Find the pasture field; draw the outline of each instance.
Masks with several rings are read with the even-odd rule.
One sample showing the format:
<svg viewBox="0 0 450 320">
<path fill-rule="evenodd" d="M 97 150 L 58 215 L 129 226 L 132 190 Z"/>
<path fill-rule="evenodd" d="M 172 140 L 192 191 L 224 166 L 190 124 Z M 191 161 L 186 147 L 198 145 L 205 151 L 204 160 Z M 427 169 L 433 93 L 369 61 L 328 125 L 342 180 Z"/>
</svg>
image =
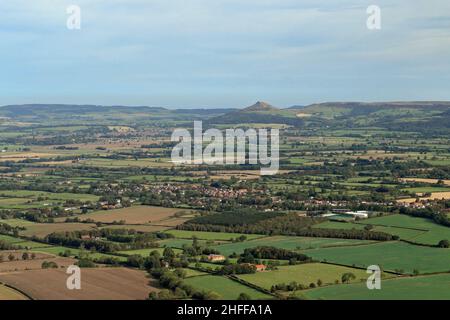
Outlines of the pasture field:
<svg viewBox="0 0 450 320">
<path fill-rule="evenodd" d="M 140 249 L 130 250 L 118 251 L 117 254 L 125 255 L 127 256 L 136 255 L 140 255 L 144 257 L 145 257 L 149 256 L 151 252 L 156 251 L 160 253 L 162 255 L 165 248 L 163 247 L 159 247 L 157 248 L 152 248 Z M 176 253 L 180 253 L 183 251 L 174 247 L 173 250 Z"/>
<path fill-rule="evenodd" d="M 222 299 L 236 300 L 240 293 L 245 293 L 249 295 L 252 299 L 272 299 L 273 297 L 269 295 L 248 287 L 225 277 L 217 276 L 208 275 L 204 276 L 200 276 L 187 278 L 183 281 L 187 284 L 195 288 L 200 290 L 211 291 L 218 293 Z"/>
<path fill-rule="evenodd" d="M 61 246 L 51 246 L 47 247 L 43 247 L 31 249 L 31 251 L 36 252 L 46 253 L 55 255 L 59 255 L 63 254 L 68 251 L 70 251 L 70 256 L 75 257 L 75 256 L 79 256 L 81 252 L 80 249 Z M 126 257 L 115 255 L 97 252 L 92 252 L 84 250 L 86 251 L 82 252 L 87 255 L 88 258 L 93 259 L 108 258 L 112 258 L 116 259 L 120 261 L 125 261 Z"/>
<path fill-rule="evenodd" d="M 253 284 L 268 290 L 274 285 L 283 283 L 288 284 L 294 281 L 305 286 L 308 286 L 312 283 L 317 284 L 318 280 L 320 279 L 324 285 L 334 284 L 336 280 L 341 284 L 341 276 L 345 273 L 352 273 L 357 277 L 351 282 L 358 282 L 367 280 L 368 275 L 365 270 L 333 265 L 318 263 L 307 263 L 305 264 L 277 267 L 278 270 L 259 272 L 252 274 L 239 275 L 238 277 Z"/>
<path fill-rule="evenodd" d="M 146 299 L 151 291 L 157 291 L 157 289 L 149 285 L 149 280 L 144 272 L 125 268 L 95 268 L 91 269 L 83 269 L 82 274 L 82 286 L 81 290 L 67 290 L 66 284 L 67 276 L 65 270 L 59 269 L 50 269 L 23 271 L 6 274 L 0 274 L 0 282 L 5 283 L 26 293 L 34 299 L 41 300 L 141 300 Z"/>
<path fill-rule="evenodd" d="M 186 273 L 186 278 L 200 276 L 208 275 L 208 273 L 203 272 L 189 268 L 183 268 L 183 269 Z"/>
<path fill-rule="evenodd" d="M 2 219 L 1 221 L 0 219 L 0 223 L 4 223 L 9 225 L 12 227 L 27 227 L 35 225 L 35 223 L 27 220 L 21 219 Z"/>
<path fill-rule="evenodd" d="M 177 238 L 184 239 L 190 239 L 194 236 L 199 239 L 206 240 L 217 240 L 228 241 L 237 238 L 241 236 L 245 236 L 248 240 L 266 237 L 265 235 L 247 234 L 232 233 L 212 232 L 191 231 L 183 230 L 178 230 L 172 229 L 174 230 L 168 230 L 164 232 L 170 234 L 171 234 Z"/>
<path fill-rule="evenodd" d="M 440 240 L 450 239 L 450 228 L 437 224 L 430 220 L 429 219 L 398 214 L 397 214 L 371 218 L 354 223 L 350 222 L 344 223 L 343 222 L 327 221 L 313 226 L 313 228 L 346 229 L 363 229 L 367 225 L 373 225 L 373 231 L 378 231 L 387 233 L 398 236 L 402 239 L 429 245 L 437 245 Z"/>
<path fill-rule="evenodd" d="M 140 224 L 163 223 L 167 221 L 177 213 L 181 214 L 189 211 L 175 208 L 169 208 L 150 206 L 134 206 L 130 207 L 112 210 L 103 210 L 77 216 L 80 220 L 84 221 L 88 219 L 93 220 L 96 222 L 109 223 L 125 221 L 125 224 Z"/>
<path fill-rule="evenodd" d="M 22 239 L 7 235 L 0 234 L 0 241 L 3 241 L 10 244 L 17 244 L 21 242 L 24 242 L 24 240 Z"/>
<path fill-rule="evenodd" d="M 172 238 L 174 239 L 168 239 L 159 241 L 158 243 L 162 246 L 170 247 L 174 248 L 178 248 L 180 249 L 185 245 L 191 246 L 194 240 L 188 239 Z M 197 240 L 200 245 L 211 245 L 223 243 L 226 241 L 222 241 L 204 240 Z"/>
<path fill-rule="evenodd" d="M 213 248 L 221 252 L 222 254 L 227 256 L 233 253 L 241 254 L 246 249 L 261 246 L 270 246 L 290 250 L 302 250 L 323 247 L 345 246 L 358 245 L 372 243 L 372 241 L 344 239 L 322 238 L 303 237 L 281 236 L 271 236 L 242 242 L 230 243 L 214 246 Z"/>
<path fill-rule="evenodd" d="M 6 243 L 22 247 L 20 248 L 28 249 L 41 248 L 46 247 L 50 247 L 51 245 L 44 243 L 34 241 L 30 241 L 20 238 L 18 238 L 6 235 L 0 235 L 0 241 L 4 241 Z"/>
<path fill-rule="evenodd" d="M 361 246 L 326 248 L 301 251 L 316 260 L 321 261 L 365 268 L 371 265 L 377 265 L 386 271 L 398 272 L 406 274 L 411 274 L 416 270 L 422 273 L 445 272 L 450 271 L 450 249 L 435 248 L 413 245 L 398 241 L 396 242 L 384 242 Z"/>
<path fill-rule="evenodd" d="M 3 300 L 29 300 L 28 298 L 19 292 L 15 290 L 4 285 L 0 284 L 0 301 Z"/>
<path fill-rule="evenodd" d="M 423 231 L 415 236 L 408 239 L 404 238 L 405 239 L 420 243 L 435 245 L 441 240 L 450 239 L 450 228 L 435 223 L 429 219 L 396 214 L 387 216 L 373 218 L 363 221 L 363 223 L 368 224 L 388 226 L 398 228 L 408 228 L 412 230 L 417 229 Z"/>
<path fill-rule="evenodd" d="M 381 285 L 381 290 L 368 290 L 365 283 L 344 284 L 313 289 L 296 292 L 299 296 L 311 299 L 346 300 L 438 300 L 450 300 L 450 274 L 439 274 L 435 275 L 412 277 L 404 277 L 382 280 Z"/>
<path fill-rule="evenodd" d="M 448 192 L 450 189 L 449 187 L 412 187 L 410 188 L 405 188 L 401 190 L 405 191 L 410 192 L 418 194 L 427 193 L 436 193 L 434 194 L 441 192 Z"/>
</svg>

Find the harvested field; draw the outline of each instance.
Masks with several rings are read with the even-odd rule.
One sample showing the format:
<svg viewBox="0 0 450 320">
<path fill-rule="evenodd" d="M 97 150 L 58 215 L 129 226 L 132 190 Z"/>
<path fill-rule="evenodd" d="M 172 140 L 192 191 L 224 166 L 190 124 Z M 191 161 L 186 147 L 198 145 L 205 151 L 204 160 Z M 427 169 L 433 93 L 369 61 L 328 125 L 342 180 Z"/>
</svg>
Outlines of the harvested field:
<svg viewBox="0 0 450 320">
<path fill-rule="evenodd" d="M 8 287 L 1 284 L 0 285 L 0 301 L 9 300 L 28 300 L 28 298 L 19 292 L 13 289 Z"/>
<path fill-rule="evenodd" d="M 439 180 L 437 179 L 416 178 L 403 178 L 399 180 L 401 181 L 408 182 L 417 182 L 426 183 L 437 184 Z M 445 183 L 443 184 L 450 186 L 450 180 L 441 180 Z"/>
<path fill-rule="evenodd" d="M 42 269 L 42 264 L 44 261 L 51 262 L 55 262 L 58 266 L 62 267 L 66 267 L 74 264 L 77 260 L 70 258 L 56 257 L 53 255 L 43 253 L 35 252 L 36 258 L 31 260 L 31 256 L 28 260 L 22 260 L 22 252 L 12 253 L 16 256 L 16 260 L 10 262 L 8 259 L 10 252 L 1 251 L 0 254 L 4 256 L 3 262 L 0 262 L 0 272 L 9 272 L 16 271 L 29 270 Z M 33 252 L 29 252 L 30 257 Z"/>
<path fill-rule="evenodd" d="M 78 216 L 82 220 L 92 219 L 97 222 L 109 223 L 123 221 L 127 224 L 153 224 L 157 223 L 161 225 L 168 225 L 165 223 L 170 223 L 170 218 L 174 216 L 175 213 L 187 212 L 189 211 L 177 208 L 170 208 L 150 206 L 135 206 L 133 207 L 104 211 L 99 211 Z M 183 223 L 178 219 L 177 224 Z"/>
<path fill-rule="evenodd" d="M 42 238 L 51 233 L 56 232 L 74 231 L 89 230 L 95 227 L 95 224 L 79 223 L 34 223 L 26 226 L 26 230 L 20 231 L 20 235 L 25 236 L 36 236 Z"/>
<path fill-rule="evenodd" d="M 446 200 L 450 199 L 450 191 L 448 192 L 437 192 L 431 193 L 431 196 L 427 197 L 420 197 L 420 201 L 436 200 L 440 200 L 444 199 Z M 404 199 L 401 199 L 397 200 L 398 202 L 403 203 L 412 203 L 416 202 L 416 198 L 408 198 Z"/>
<path fill-rule="evenodd" d="M 52 269 L 25 271 L 6 274 L 0 274 L 0 282 L 7 284 L 20 290 L 30 295 L 33 299 L 42 300 L 139 300 L 146 299 L 151 291 L 159 290 L 149 285 L 150 279 L 147 278 L 145 272 L 123 268 L 94 268 L 92 269 L 82 269 L 81 274 L 81 290 L 68 290 L 66 286 L 67 276 L 65 270 L 57 269 Z"/>
</svg>

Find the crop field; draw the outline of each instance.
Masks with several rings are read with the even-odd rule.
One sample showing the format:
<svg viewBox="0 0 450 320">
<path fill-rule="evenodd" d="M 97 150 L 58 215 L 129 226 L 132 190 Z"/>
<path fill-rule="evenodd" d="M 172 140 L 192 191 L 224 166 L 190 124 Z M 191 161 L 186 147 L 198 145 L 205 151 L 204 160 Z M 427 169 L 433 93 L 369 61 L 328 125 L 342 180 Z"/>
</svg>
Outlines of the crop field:
<svg viewBox="0 0 450 320">
<path fill-rule="evenodd" d="M 408 274 L 412 274 L 416 270 L 421 273 L 446 272 L 450 272 L 450 249 L 434 248 L 413 245 L 400 242 L 385 242 L 381 243 L 362 246 L 315 249 L 303 251 L 302 252 L 316 260 L 335 263 L 350 266 L 354 265 L 358 267 L 366 268 L 371 265 L 378 265 L 384 270 Z"/>
<path fill-rule="evenodd" d="M 42 262 L 51 262 L 56 263 L 57 267 L 66 268 L 71 265 L 76 264 L 77 260 L 70 258 L 57 257 L 50 255 L 45 256 L 39 253 L 36 253 L 37 257 L 33 259 L 31 257 L 27 260 L 22 260 L 21 255 L 15 258 L 18 260 L 13 261 L 9 261 L 6 254 L 4 254 L 4 261 L 0 263 L 0 272 L 4 273 L 7 272 L 13 272 L 29 270 L 38 270 L 42 269 Z M 33 252 L 29 252 L 30 256 Z"/>
<path fill-rule="evenodd" d="M 293 237 L 282 236 L 274 236 L 270 237 L 266 237 L 249 241 L 232 243 L 215 246 L 213 247 L 225 255 L 229 255 L 233 253 L 242 253 L 245 249 L 260 246 L 271 246 L 284 249 L 293 250 L 301 250 L 324 247 L 346 246 L 366 244 L 371 243 L 371 241 L 343 239 L 321 238 Z"/>
<path fill-rule="evenodd" d="M 19 292 L 13 289 L 8 287 L 1 284 L 0 285 L 0 300 L 28 300 L 28 298 Z"/>
<path fill-rule="evenodd" d="M 124 224 L 142 224 L 161 223 L 168 222 L 175 214 L 180 213 L 178 214 L 189 213 L 185 210 L 174 208 L 169 208 L 150 206 L 136 206 L 132 207 L 113 210 L 104 210 L 78 216 L 81 220 L 92 220 L 96 222 L 109 223 L 124 221 Z M 182 223 L 185 219 L 177 222 Z"/>
<path fill-rule="evenodd" d="M 413 277 L 404 277 L 393 279 L 382 280 L 381 285 L 381 290 L 368 290 L 365 283 L 346 284 L 331 286 L 297 292 L 299 295 L 311 299 L 348 300 L 449 300 L 450 298 L 450 274 L 440 274 L 436 275 Z"/>
<path fill-rule="evenodd" d="M 351 282 L 359 282 L 367 280 L 367 274 L 365 270 L 319 263 L 309 263 L 299 265 L 277 267 L 278 270 L 259 272 L 254 274 L 240 275 L 237 277 L 268 290 L 275 284 L 279 284 L 283 283 L 288 284 L 294 281 L 305 286 L 309 286 L 312 282 L 317 285 L 318 280 L 320 279 L 324 285 L 330 285 L 336 282 L 341 283 L 341 276 L 345 273 L 353 273 L 356 278 Z"/>
<path fill-rule="evenodd" d="M 83 269 L 83 280 L 81 290 L 67 290 L 66 283 L 67 275 L 65 270 L 54 269 L 23 271 L 15 273 L 5 274 L 0 274 L 0 282 L 5 283 L 26 293 L 34 299 L 41 300 L 130 300 L 142 300 L 147 298 L 150 291 L 154 291 L 158 289 L 149 286 L 149 281 L 144 272 L 123 268 L 96 268 L 92 269 Z"/>
<path fill-rule="evenodd" d="M 424 183 L 437 184 L 440 180 L 440 179 L 435 179 L 417 178 L 402 178 L 401 181 L 412 182 L 419 182 Z M 446 185 L 450 186 L 450 180 L 441 180 L 445 185 Z"/>
<path fill-rule="evenodd" d="M 450 199 L 450 191 L 446 191 L 448 192 L 432 192 L 430 196 L 422 197 L 418 198 L 422 201 L 423 200 L 446 200 Z M 412 203 L 416 202 L 416 198 L 407 198 L 405 199 L 399 199 L 398 202 L 407 203 Z"/>
<path fill-rule="evenodd" d="M 185 282 L 195 288 L 203 290 L 216 292 L 223 299 L 236 300 L 240 293 L 245 293 L 249 295 L 252 299 L 271 299 L 274 297 L 260 292 L 256 290 L 243 285 L 239 283 L 224 277 L 214 276 L 206 275 L 208 276 L 200 276 L 187 278 Z"/>
<path fill-rule="evenodd" d="M 67 232 L 79 230 L 92 230 L 95 226 L 94 224 L 84 223 L 34 223 L 30 225 L 27 225 L 25 230 L 20 231 L 20 235 L 27 236 L 35 236 L 39 238 L 43 238 L 47 235 L 51 233 L 58 232 Z"/>
</svg>

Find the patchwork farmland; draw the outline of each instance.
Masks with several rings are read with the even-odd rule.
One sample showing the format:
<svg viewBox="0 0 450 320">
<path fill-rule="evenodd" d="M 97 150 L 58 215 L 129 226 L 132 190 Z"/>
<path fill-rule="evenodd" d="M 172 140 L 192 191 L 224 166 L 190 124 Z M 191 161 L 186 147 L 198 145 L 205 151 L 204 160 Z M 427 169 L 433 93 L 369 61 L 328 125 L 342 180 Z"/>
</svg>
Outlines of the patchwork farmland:
<svg viewBox="0 0 450 320">
<path fill-rule="evenodd" d="M 94 110 L 80 106 L 76 115 L 70 106 L 57 106 L 58 112 L 44 106 L 0 107 L 0 229 L 0 299 L 113 299 L 190 300 L 223 299 L 449 299 L 447 291 L 450 268 L 450 207 L 449 134 L 447 126 L 429 128 L 429 115 L 448 120 L 448 105 L 387 103 L 378 105 L 355 104 L 324 104 L 282 110 L 261 102 L 242 110 L 171 110 L 150 108 L 98 107 Z M 205 165 L 196 164 L 176 165 L 169 160 L 174 143 L 169 139 L 173 130 L 189 128 L 198 119 L 218 128 L 278 128 L 280 132 L 280 170 L 273 176 L 260 176 L 260 167 L 248 164 L 228 166 L 219 164 Z M 83 290 L 73 291 L 66 289 L 67 269 L 71 265 L 80 266 L 83 276 Z M 382 290 L 367 290 L 368 266 L 380 266 Z M 414 127 L 407 126 L 403 120 L 418 121 Z"/>
</svg>

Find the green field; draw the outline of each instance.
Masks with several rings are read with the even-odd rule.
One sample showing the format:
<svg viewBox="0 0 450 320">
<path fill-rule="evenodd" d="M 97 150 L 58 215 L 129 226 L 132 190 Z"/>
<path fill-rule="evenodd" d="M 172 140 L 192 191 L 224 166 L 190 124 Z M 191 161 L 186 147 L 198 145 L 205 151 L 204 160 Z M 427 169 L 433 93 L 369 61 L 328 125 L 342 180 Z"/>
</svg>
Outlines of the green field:
<svg viewBox="0 0 450 320">
<path fill-rule="evenodd" d="M 52 246 L 48 247 L 44 247 L 34 248 L 30 251 L 38 252 L 49 253 L 49 254 L 58 255 L 62 254 L 69 250 L 71 256 L 76 256 L 80 254 L 80 250 L 78 249 L 60 246 Z M 89 258 L 93 259 L 106 258 L 114 258 L 119 260 L 120 261 L 126 261 L 126 257 L 102 253 L 85 251 Z"/>
<path fill-rule="evenodd" d="M 359 221 L 358 223 L 347 222 L 347 223 L 331 221 L 321 223 L 314 226 L 314 228 L 347 229 L 356 229 L 360 230 L 369 224 L 373 226 L 373 231 L 383 232 L 398 236 L 402 239 L 430 245 L 436 245 L 440 240 L 449 239 L 450 241 L 450 228 L 437 224 L 430 220 L 425 218 L 412 217 L 405 215 L 396 214 L 378 217 Z"/>
<path fill-rule="evenodd" d="M 279 284 L 283 283 L 288 284 L 293 281 L 308 286 L 312 283 L 316 284 L 319 279 L 322 281 L 323 285 L 330 284 L 334 284 L 336 280 L 340 282 L 342 274 L 350 272 L 354 274 L 357 278 L 352 282 L 359 282 L 367 279 L 368 275 L 365 270 L 319 263 L 309 263 L 305 264 L 288 266 L 280 266 L 277 270 L 262 272 L 258 272 L 254 274 L 239 275 L 238 277 L 251 283 L 268 290 L 275 284 Z"/>
<path fill-rule="evenodd" d="M 162 254 L 165 248 L 160 247 L 158 248 L 153 248 L 139 249 L 133 250 L 119 251 L 116 253 L 129 256 L 134 255 L 140 255 L 145 257 L 149 256 L 152 251 L 156 251 Z M 174 253 L 179 253 L 183 251 L 175 248 L 173 248 Z"/>
<path fill-rule="evenodd" d="M 33 241 L 28 241 L 23 239 L 10 236 L 6 235 L 0 235 L 0 241 L 3 241 L 10 244 L 19 246 L 23 248 L 27 248 L 31 249 L 36 248 L 50 247 L 51 245 L 44 243 L 37 242 Z"/>
<path fill-rule="evenodd" d="M 183 281 L 187 284 L 190 285 L 199 290 L 212 291 L 216 292 L 220 295 L 222 299 L 234 300 L 238 297 L 240 293 L 245 293 L 249 295 L 252 299 L 271 299 L 272 296 L 262 293 L 254 289 L 248 287 L 237 282 L 229 279 L 225 277 L 208 275 L 206 276 L 200 276 L 187 278 Z"/>
<path fill-rule="evenodd" d="M 366 268 L 370 265 L 377 265 L 386 271 L 400 271 L 411 274 L 415 268 L 421 273 L 444 272 L 450 271 L 450 249 L 434 248 L 422 246 L 412 245 L 402 242 L 384 242 L 380 243 L 362 246 L 313 249 L 302 252 L 318 261 L 326 261 L 350 266 L 354 265 L 360 267 Z"/>
<path fill-rule="evenodd" d="M 0 220 L 0 223 L 4 223 L 9 225 L 12 227 L 27 227 L 35 225 L 35 223 L 33 222 L 21 219 L 3 219 L 5 220 Z"/>
<path fill-rule="evenodd" d="M 363 223 L 368 224 L 378 225 L 389 226 L 400 228 L 420 229 L 423 232 L 420 232 L 414 237 L 407 239 L 409 240 L 420 243 L 435 245 L 441 240 L 447 239 L 450 240 L 450 228 L 448 227 L 437 224 L 430 220 L 425 218 L 413 217 L 405 215 L 396 214 L 387 216 L 372 218 L 364 221 Z"/>
<path fill-rule="evenodd" d="M 381 300 L 385 299 L 398 300 L 408 299 L 425 300 L 446 300 L 450 299 L 450 274 L 438 274 L 440 275 L 421 276 L 382 280 L 380 290 L 368 290 L 365 283 L 334 285 L 310 290 L 298 291 L 299 295 L 311 299 L 353 300 Z"/>
<path fill-rule="evenodd" d="M 297 250 L 315 248 L 323 247 L 344 246 L 357 245 L 371 243 L 370 241 L 360 240 L 339 239 L 327 238 L 298 237 L 280 236 L 273 236 L 249 241 L 232 243 L 215 246 L 212 248 L 219 250 L 224 255 L 229 255 L 233 253 L 242 253 L 245 249 L 260 246 L 271 246 L 291 250 Z"/>
<path fill-rule="evenodd" d="M 164 246 L 169 247 L 182 249 L 184 245 L 191 246 L 194 240 L 188 239 L 172 238 L 174 239 L 168 239 L 159 241 L 160 246 Z M 209 240 L 198 240 L 199 245 L 208 245 L 210 242 L 212 246 L 213 245 L 217 243 L 222 243 L 225 241 Z"/>
</svg>

